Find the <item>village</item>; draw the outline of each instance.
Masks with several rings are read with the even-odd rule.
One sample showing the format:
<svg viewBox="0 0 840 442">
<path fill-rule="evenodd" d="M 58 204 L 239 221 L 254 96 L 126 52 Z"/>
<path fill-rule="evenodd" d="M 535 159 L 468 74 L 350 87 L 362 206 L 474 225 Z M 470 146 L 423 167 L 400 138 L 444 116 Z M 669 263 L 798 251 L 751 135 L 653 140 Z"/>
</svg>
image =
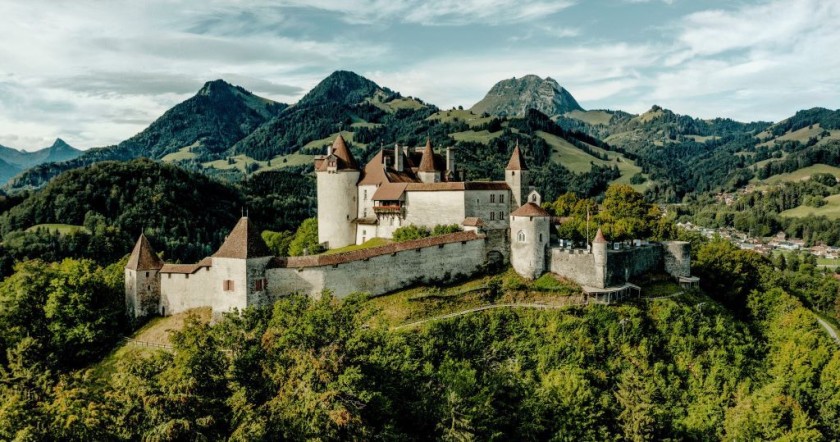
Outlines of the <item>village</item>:
<svg viewBox="0 0 840 442">
<path fill-rule="evenodd" d="M 809 247 L 803 239 L 788 238 L 785 232 L 779 232 L 775 235 L 770 237 L 755 237 L 730 227 L 718 228 L 711 228 L 699 226 L 689 222 L 677 223 L 677 225 L 685 230 L 697 232 L 707 238 L 712 238 L 717 236 L 730 241 L 741 249 L 754 251 L 763 255 L 772 255 L 778 253 L 797 253 L 814 255 L 818 260 L 818 267 L 840 267 L 840 247 L 829 246 L 821 243 Z"/>
</svg>

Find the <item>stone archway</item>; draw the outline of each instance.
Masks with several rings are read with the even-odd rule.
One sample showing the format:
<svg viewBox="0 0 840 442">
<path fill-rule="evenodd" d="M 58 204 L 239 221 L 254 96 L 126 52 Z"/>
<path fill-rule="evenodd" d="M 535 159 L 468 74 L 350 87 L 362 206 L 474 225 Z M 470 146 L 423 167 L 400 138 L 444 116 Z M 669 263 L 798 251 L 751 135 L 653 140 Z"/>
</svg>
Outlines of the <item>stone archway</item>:
<svg viewBox="0 0 840 442">
<path fill-rule="evenodd" d="M 499 271 L 503 268 L 504 264 L 504 257 L 502 253 L 496 250 L 492 250 L 487 253 L 486 258 L 485 264 L 487 268 L 488 272 L 494 273 Z"/>
</svg>

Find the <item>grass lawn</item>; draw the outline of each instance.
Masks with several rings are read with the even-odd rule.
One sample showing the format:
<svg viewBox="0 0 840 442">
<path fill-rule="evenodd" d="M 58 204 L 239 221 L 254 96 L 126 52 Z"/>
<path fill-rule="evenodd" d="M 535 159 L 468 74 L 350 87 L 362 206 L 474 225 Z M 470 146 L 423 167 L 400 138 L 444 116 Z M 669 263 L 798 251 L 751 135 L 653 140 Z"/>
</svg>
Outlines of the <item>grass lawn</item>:
<svg viewBox="0 0 840 442">
<path fill-rule="evenodd" d="M 340 248 L 335 249 L 331 249 L 323 253 L 325 255 L 329 255 L 334 254 L 354 251 L 359 250 L 386 245 L 391 243 L 393 241 L 383 238 L 372 238 L 362 244 L 356 245 L 351 245 Z"/>
<path fill-rule="evenodd" d="M 818 216 L 825 216 L 830 219 L 840 219 L 840 194 L 834 195 L 825 198 L 827 204 L 819 208 L 802 205 L 795 208 L 784 211 L 780 213 L 781 216 L 797 218 L 804 217 L 811 215 Z"/>
<path fill-rule="evenodd" d="M 91 233 L 83 226 L 78 225 L 62 224 L 40 224 L 29 227 L 24 231 L 28 232 L 33 232 L 39 229 L 45 229 L 51 232 L 57 232 L 62 235 L 78 232 Z"/>
</svg>

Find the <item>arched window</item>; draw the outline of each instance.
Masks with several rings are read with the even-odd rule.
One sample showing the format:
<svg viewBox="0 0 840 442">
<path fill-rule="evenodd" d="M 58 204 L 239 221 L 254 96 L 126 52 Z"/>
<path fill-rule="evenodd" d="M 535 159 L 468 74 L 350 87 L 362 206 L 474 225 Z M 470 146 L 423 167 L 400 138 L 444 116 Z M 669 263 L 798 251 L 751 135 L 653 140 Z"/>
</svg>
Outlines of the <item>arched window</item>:
<svg viewBox="0 0 840 442">
<path fill-rule="evenodd" d="M 517 238 L 519 242 L 525 242 L 525 235 L 524 231 L 519 231 L 517 235 Z"/>
</svg>

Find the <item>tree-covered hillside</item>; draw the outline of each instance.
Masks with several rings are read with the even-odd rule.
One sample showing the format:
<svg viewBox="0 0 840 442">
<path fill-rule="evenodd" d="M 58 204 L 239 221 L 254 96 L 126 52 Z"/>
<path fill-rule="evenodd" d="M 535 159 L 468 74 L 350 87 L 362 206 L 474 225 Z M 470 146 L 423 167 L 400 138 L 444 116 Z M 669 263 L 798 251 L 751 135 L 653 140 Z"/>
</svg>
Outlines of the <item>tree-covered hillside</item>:
<svg viewBox="0 0 840 442">
<path fill-rule="evenodd" d="M 7 275 L 14 260 L 39 258 L 49 261 L 57 261 L 65 257 L 87 257 L 105 265 L 127 254 L 142 231 L 147 235 L 157 250 L 165 252 L 165 258 L 170 261 L 195 262 L 216 250 L 243 212 L 247 211 L 262 228 L 273 230 L 293 230 L 301 221 L 314 213 L 312 177 L 284 171 L 262 174 L 238 187 L 211 179 L 201 174 L 185 171 L 177 167 L 143 159 L 124 162 L 105 162 L 67 172 L 55 178 L 44 188 L 33 193 L 0 216 L 0 233 L 3 239 L 2 272 Z M 59 233 L 36 225 L 64 224 L 82 226 L 81 230 L 70 233 Z"/>
</svg>

